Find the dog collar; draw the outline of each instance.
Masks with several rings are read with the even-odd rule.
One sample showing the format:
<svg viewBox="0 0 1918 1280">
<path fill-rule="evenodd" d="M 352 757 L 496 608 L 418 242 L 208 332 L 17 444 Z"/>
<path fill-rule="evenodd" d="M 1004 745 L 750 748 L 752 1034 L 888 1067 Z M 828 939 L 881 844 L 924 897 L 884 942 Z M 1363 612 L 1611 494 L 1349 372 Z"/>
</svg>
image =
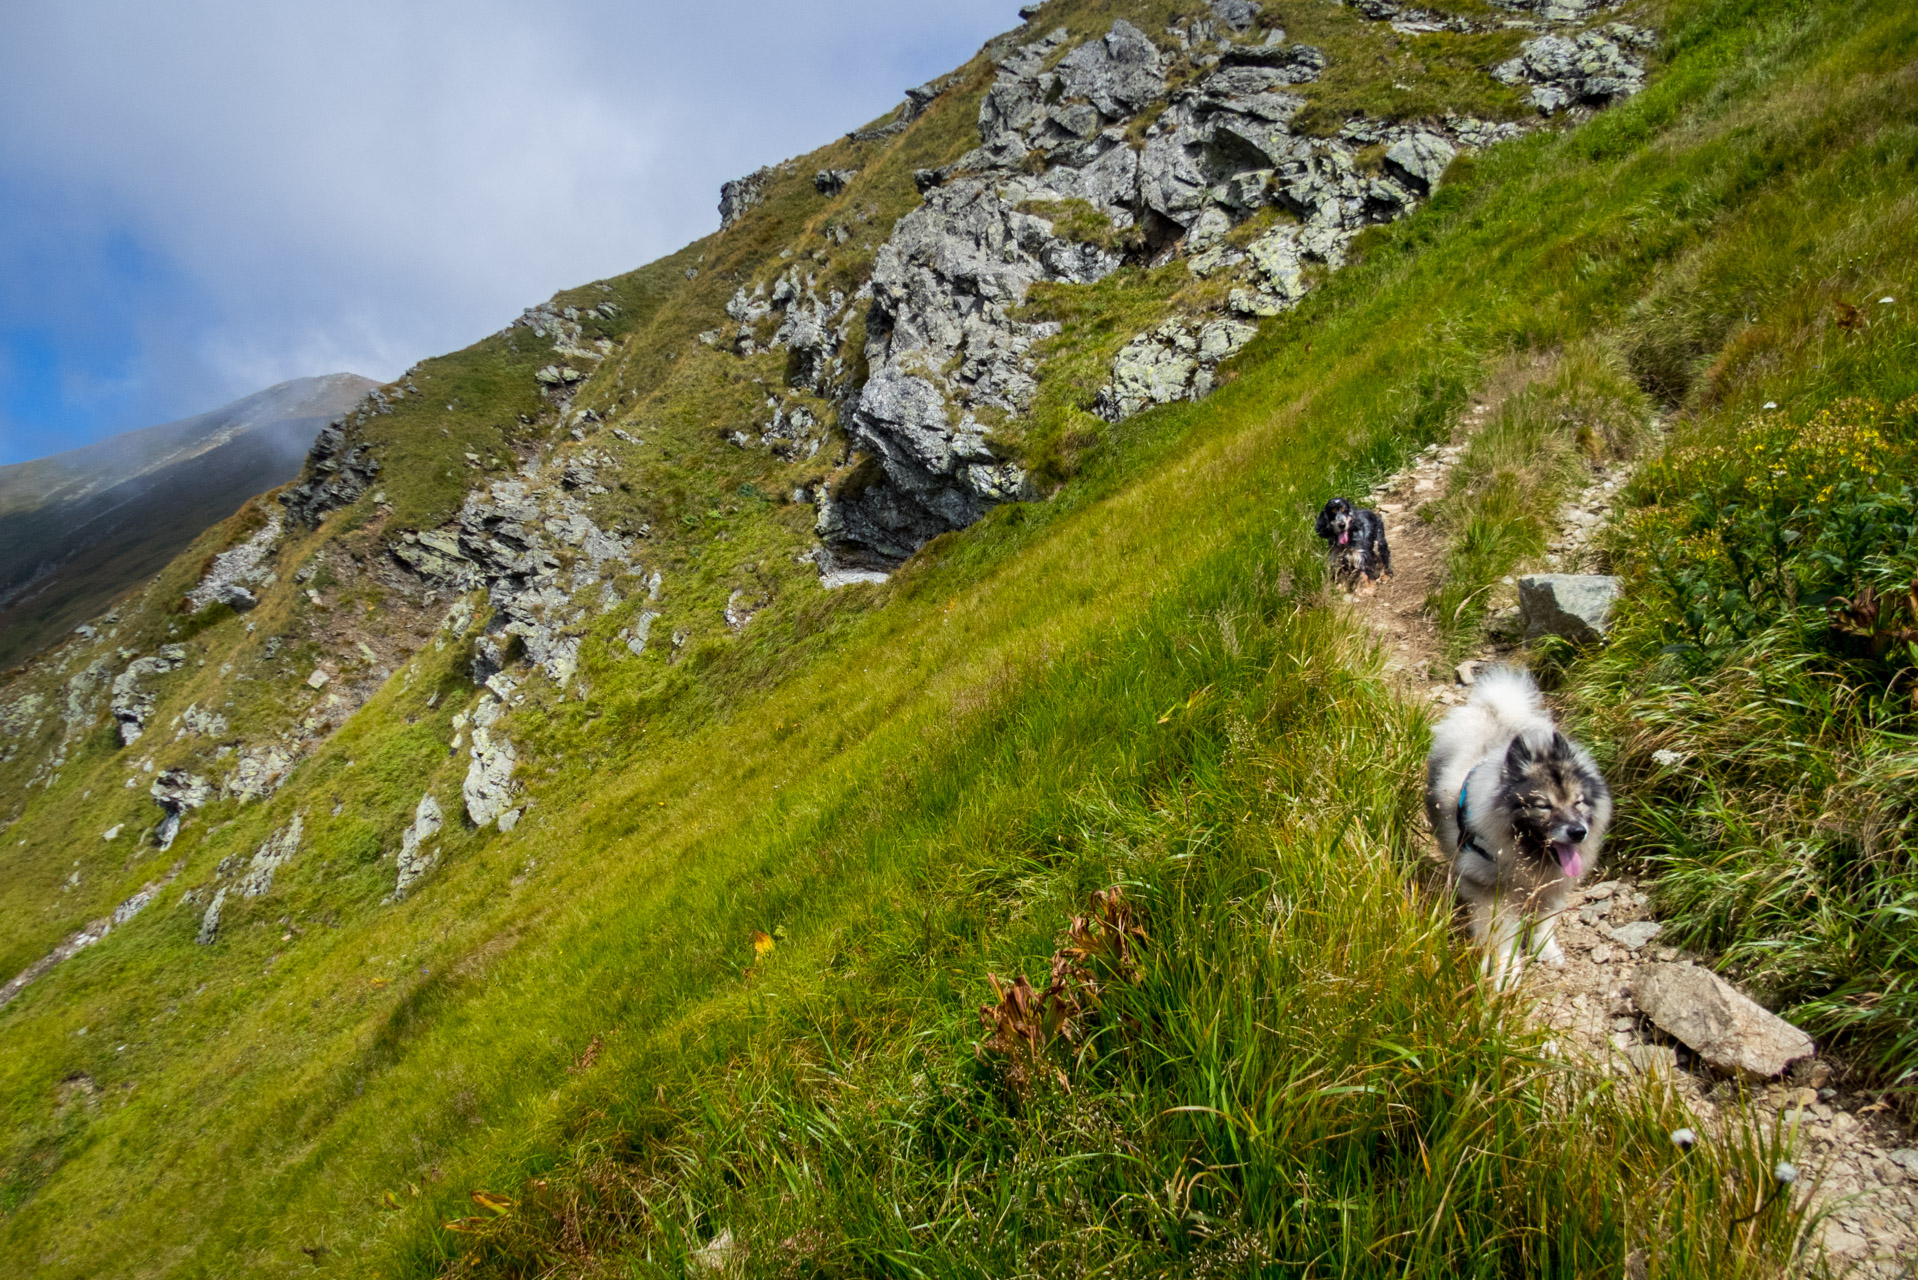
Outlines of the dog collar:
<svg viewBox="0 0 1918 1280">
<path fill-rule="evenodd" d="M 1461 849 L 1468 851 L 1492 861 L 1492 855 L 1479 843 L 1476 834 L 1472 833 L 1467 823 L 1467 793 L 1469 786 L 1469 770 L 1460 791 L 1457 803 L 1456 816 Z"/>
</svg>

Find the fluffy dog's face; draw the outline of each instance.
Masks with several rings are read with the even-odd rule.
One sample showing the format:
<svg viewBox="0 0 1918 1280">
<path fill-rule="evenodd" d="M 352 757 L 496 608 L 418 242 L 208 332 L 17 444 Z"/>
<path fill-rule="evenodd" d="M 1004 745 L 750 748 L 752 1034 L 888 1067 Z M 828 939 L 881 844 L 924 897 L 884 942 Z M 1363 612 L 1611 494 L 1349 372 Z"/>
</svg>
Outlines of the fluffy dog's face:
<svg viewBox="0 0 1918 1280">
<path fill-rule="evenodd" d="M 1541 862 L 1555 862 L 1567 877 L 1575 879 L 1583 874 L 1588 846 L 1595 843 L 1609 806 L 1609 793 L 1602 778 L 1580 760 L 1579 754 L 1563 733 L 1555 732 L 1549 745 L 1540 750 L 1520 736 L 1510 744 L 1503 766 L 1504 796 L 1521 851 Z"/>
<path fill-rule="evenodd" d="M 1354 531 L 1355 519 L 1355 507 L 1345 498 L 1334 498 L 1325 505 L 1318 518 L 1317 524 L 1319 535 L 1338 546 L 1347 546 Z"/>
</svg>

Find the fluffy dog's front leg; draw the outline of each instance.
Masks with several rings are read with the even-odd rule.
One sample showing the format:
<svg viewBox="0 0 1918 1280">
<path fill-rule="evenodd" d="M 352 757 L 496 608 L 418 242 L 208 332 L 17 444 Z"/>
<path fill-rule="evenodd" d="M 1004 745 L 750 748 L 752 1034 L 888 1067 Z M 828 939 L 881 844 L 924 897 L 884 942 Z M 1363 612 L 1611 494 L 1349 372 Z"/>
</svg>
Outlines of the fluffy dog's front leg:
<svg viewBox="0 0 1918 1280">
<path fill-rule="evenodd" d="M 1535 934 L 1538 958 L 1543 962 L 1554 967 L 1563 967 L 1566 963 L 1566 955 L 1556 939 L 1556 935 L 1558 912 L 1553 912 L 1542 919 L 1537 927 Z"/>
<path fill-rule="evenodd" d="M 1518 914 L 1497 900 L 1475 904 L 1475 917 L 1483 913 L 1482 923 L 1475 918 L 1474 931 L 1486 949 L 1482 971 L 1492 977 L 1495 989 L 1503 990 L 1517 980 L 1522 970 L 1522 922 Z"/>
</svg>

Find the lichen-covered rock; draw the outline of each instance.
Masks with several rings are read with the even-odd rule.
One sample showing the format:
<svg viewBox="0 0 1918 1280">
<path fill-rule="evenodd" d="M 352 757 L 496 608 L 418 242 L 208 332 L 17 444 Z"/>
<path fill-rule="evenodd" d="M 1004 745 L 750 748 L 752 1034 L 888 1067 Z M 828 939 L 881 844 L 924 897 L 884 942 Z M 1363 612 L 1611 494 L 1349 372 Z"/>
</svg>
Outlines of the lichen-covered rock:
<svg viewBox="0 0 1918 1280">
<path fill-rule="evenodd" d="M 1548 34 L 1526 41 L 1515 58 L 1493 69 L 1494 78 L 1511 85 L 1530 85 L 1532 103 L 1543 114 L 1552 114 L 1573 106 L 1601 105 L 1636 93 L 1644 85 L 1644 65 L 1630 50 L 1651 44 L 1650 33 L 1625 24 L 1615 23 L 1569 35 Z"/>
<path fill-rule="evenodd" d="M 336 420 L 319 433 L 307 459 L 304 479 L 281 496 L 280 501 L 293 521 L 308 528 L 316 528 L 327 513 L 356 501 L 369 489 L 379 473 L 380 465 L 364 445 L 348 443 L 343 420 Z M 377 390 L 369 394 L 383 404 L 384 398 Z"/>
<path fill-rule="evenodd" d="M 1436 189 L 1443 173 L 1457 155 L 1457 149 L 1441 135 L 1420 131 L 1400 139 L 1388 148 L 1383 158 L 1386 169 L 1420 196 L 1428 195 Z"/>
<path fill-rule="evenodd" d="M 255 853 L 244 873 L 238 887 L 242 896 L 250 898 L 260 896 L 270 891 L 276 871 L 287 863 L 297 854 L 303 831 L 303 816 L 297 813 L 288 825 L 272 835 Z"/>
<path fill-rule="evenodd" d="M 196 942 L 200 945 L 210 945 L 217 940 L 228 889 L 222 886 L 216 893 L 204 914 L 196 936 Z"/>
<path fill-rule="evenodd" d="M 408 889 L 428 872 L 437 860 L 437 849 L 428 849 L 426 844 L 438 835 L 443 825 L 443 813 L 436 799 L 428 792 L 417 804 L 413 821 L 402 834 L 402 844 L 397 860 L 396 896 L 404 896 Z"/>
<path fill-rule="evenodd" d="M 182 769 L 172 769 L 160 773 L 149 789 L 149 796 L 163 809 L 163 818 L 156 832 L 156 842 L 161 850 L 169 849 L 175 838 L 185 814 L 192 810 L 204 807 L 213 797 L 213 789 L 207 780 Z"/>
<path fill-rule="evenodd" d="M 497 697 L 485 696 L 475 713 L 471 737 L 470 761 L 462 792 L 469 819 L 477 826 L 484 827 L 511 808 L 514 785 L 511 779 L 517 764 L 517 753 L 512 742 L 495 728 L 504 707 Z"/>
<path fill-rule="evenodd" d="M 235 768 L 222 783 L 222 794 L 243 801 L 264 799 L 274 792 L 290 768 L 295 758 L 292 750 L 280 743 L 266 743 L 241 747 Z"/>
<path fill-rule="evenodd" d="M 1099 393 L 1094 410 L 1109 421 L 1119 421 L 1152 406 L 1180 400 L 1201 398 L 1213 389 L 1216 365 L 1242 348 L 1257 332 L 1256 325 L 1226 318 L 1191 329 L 1177 321 L 1169 321 L 1128 343 L 1115 360 L 1111 382 Z"/>
<path fill-rule="evenodd" d="M 151 716 L 157 696 L 154 692 L 141 688 L 142 682 L 151 677 L 168 673 L 180 668 L 187 658 L 184 645 L 170 644 L 161 647 L 156 655 L 135 659 L 114 681 L 112 687 L 111 712 L 117 725 L 122 745 L 131 745 L 143 736 L 147 719 Z"/>
</svg>

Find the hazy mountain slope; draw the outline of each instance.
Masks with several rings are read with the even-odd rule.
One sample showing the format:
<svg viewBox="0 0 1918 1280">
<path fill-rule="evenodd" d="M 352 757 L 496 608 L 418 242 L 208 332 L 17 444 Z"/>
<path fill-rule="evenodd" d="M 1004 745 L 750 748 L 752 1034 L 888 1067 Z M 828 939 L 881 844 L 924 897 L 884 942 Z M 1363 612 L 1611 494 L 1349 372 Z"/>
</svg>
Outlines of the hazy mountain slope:
<svg viewBox="0 0 1918 1280">
<path fill-rule="evenodd" d="M 1358 1274 L 1615 1274 L 1630 1248 L 1657 1245 L 1660 1274 L 1778 1274 L 1795 1219 L 1740 1198 L 1782 1153 L 1764 1137 L 1675 1157 L 1670 1106 L 1548 1064 L 1524 1024 L 1485 1004 L 1436 907 L 1410 893 L 1421 720 L 1387 695 L 1366 645 L 1324 607 L 1309 511 L 1444 434 L 1501 360 L 1571 342 L 1624 340 L 1643 301 L 1679 287 L 1714 316 L 1773 299 L 1703 251 L 1775 238 L 1808 204 L 1847 231 L 1828 276 L 1889 235 L 1884 193 L 1909 171 L 1911 18 L 1897 6 L 1710 4 L 1621 10 L 1059 3 L 879 124 L 729 191 L 726 229 L 634 274 L 565 292 L 501 333 L 381 387 L 320 442 L 299 484 L 206 532 L 100 632 L 42 657 L 0 691 L 0 972 L 15 974 L 0 1012 L 0 1256 L 35 1274 L 682 1272 L 692 1251 L 739 1271 L 827 1274 L 1337 1270 Z M 1023 1084 L 979 1041 L 988 974 L 1040 974 L 1089 892 L 1119 882 L 1143 915 L 1142 964 L 1113 968 L 1095 1042 L 1037 1056 Z M 1591 121 L 1536 112 L 1532 42 L 1622 20 L 1583 48 L 1608 99 L 1669 58 L 1643 95 Z M 1670 339 L 1666 362 L 1711 362 L 1732 334 L 1699 326 Z M 882 583 L 829 576 L 899 564 L 898 543 L 937 532 Z M 257 608 L 198 602 L 218 582 L 247 584 Z M 1784 331 L 1747 339 L 1783 363 L 1808 349 Z M 1474 137 L 1434 193 L 1430 159 Z M 1499 121 L 1548 126 L 1502 142 Z"/>
<path fill-rule="evenodd" d="M 0 468 L 0 665 L 12 663 L 94 614 L 120 593 L 154 574 L 211 524 L 227 517 L 249 498 L 293 479 L 321 426 L 359 401 L 376 384 L 354 374 L 337 374 L 286 382 L 205 414 L 127 433 L 65 453 Z"/>
</svg>

